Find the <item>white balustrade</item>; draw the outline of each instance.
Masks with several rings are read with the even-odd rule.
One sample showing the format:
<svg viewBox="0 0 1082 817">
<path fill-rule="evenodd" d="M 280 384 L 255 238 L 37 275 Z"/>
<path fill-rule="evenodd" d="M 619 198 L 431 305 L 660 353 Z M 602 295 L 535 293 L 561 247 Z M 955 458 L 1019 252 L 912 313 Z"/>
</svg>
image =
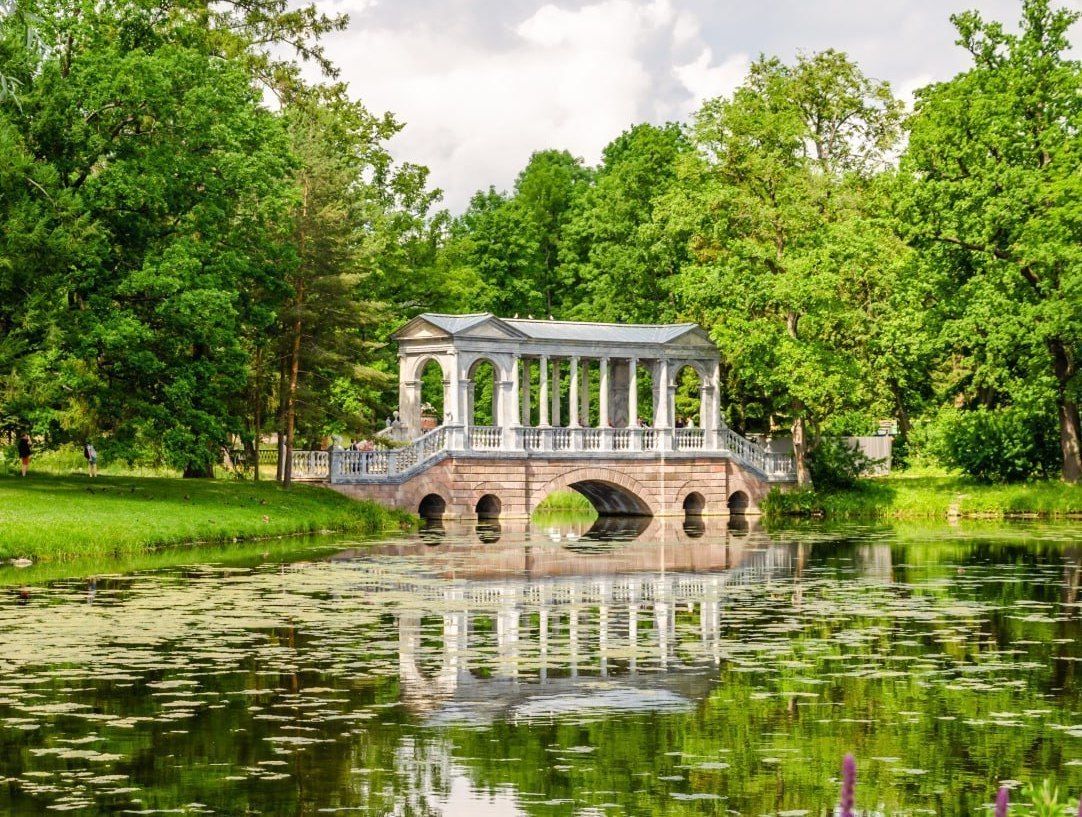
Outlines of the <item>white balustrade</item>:
<svg viewBox="0 0 1082 817">
<path fill-rule="evenodd" d="M 691 450 L 702 450 L 704 447 L 704 430 L 697 428 L 680 428 L 676 429 L 674 441 L 676 450 L 682 451 Z"/>
<path fill-rule="evenodd" d="M 471 449 L 478 450 L 501 450 L 503 438 L 501 428 L 488 426 L 475 426 L 469 428 L 469 445 Z"/>
<path fill-rule="evenodd" d="M 624 451 L 629 450 L 632 430 L 627 428 L 611 429 L 611 450 L 618 451 Z"/>
<path fill-rule="evenodd" d="M 571 450 L 571 445 L 572 441 L 571 436 L 570 429 L 564 428 L 554 428 L 552 431 L 552 449 L 558 451 L 564 451 Z"/>
<path fill-rule="evenodd" d="M 671 438 L 673 452 L 702 452 L 727 456 L 760 472 L 770 479 L 790 479 L 796 474 L 792 455 L 771 452 L 725 427 L 719 428 L 715 435 L 699 428 L 667 430 L 652 428 L 525 428 L 509 430 L 496 426 L 452 427 L 441 426 L 402 448 L 370 451 L 294 451 L 292 463 L 294 479 L 330 479 L 335 482 L 376 481 L 397 478 L 422 469 L 436 456 L 452 450 L 492 451 L 513 450 L 532 452 L 588 453 L 610 451 L 633 455 L 661 451 L 663 441 Z"/>
</svg>

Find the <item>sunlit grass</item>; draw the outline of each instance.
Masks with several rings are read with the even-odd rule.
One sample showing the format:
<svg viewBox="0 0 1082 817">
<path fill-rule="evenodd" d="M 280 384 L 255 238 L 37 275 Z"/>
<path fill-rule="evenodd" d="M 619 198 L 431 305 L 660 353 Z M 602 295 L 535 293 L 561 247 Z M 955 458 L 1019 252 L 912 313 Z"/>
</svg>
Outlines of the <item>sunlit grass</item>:
<svg viewBox="0 0 1082 817">
<path fill-rule="evenodd" d="M 219 480 L 185 480 L 169 478 L 103 476 L 93 480 L 85 476 L 57 476 L 35 473 L 30 478 L 0 477 L 0 559 L 26 557 L 41 561 L 130 554 L 163 546 L 185 543 L 220 543 L 234 540 L 333 530 L 373 533 L 405 524 L 407 517 L 369 502 L 358 502 L 318 486 L 298 485 L 287 491 L 275 484 Z"/>
<path fill-rule="evenodd" d="M 764 506 L 769 515 L 820 516 L 837 519 L 879 518 L 942 519 L 953 517 L 1009 518 L 1014 517 L 1063 517 L 1082 515 L 1082 486 L 1056 481 L 1044 481 L 1007 485 L 985 485 L 961 476 L 914 476 L 904 472 L 886 478 L 863 480 L 855 488 L 843 490 L 800 490 L 772 493 Z"/>
</svg>

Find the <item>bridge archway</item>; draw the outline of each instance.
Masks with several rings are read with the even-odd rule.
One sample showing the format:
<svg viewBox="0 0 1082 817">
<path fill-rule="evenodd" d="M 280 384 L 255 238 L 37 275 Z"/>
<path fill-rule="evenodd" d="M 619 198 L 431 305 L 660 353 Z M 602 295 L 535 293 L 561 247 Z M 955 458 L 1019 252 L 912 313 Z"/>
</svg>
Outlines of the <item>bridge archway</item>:
<svg viewBox="0 0 1082 817">
<path fill-rule="evenodd" d="M 658 503 L 649 490 L 627 475 L 611 469 L 596 468 L 574 470 L 549 482 L 538 494 L 530 509 L 531 513 L 543 499 L 557 490 L 570 489 L 584 496 L 593 506 L 600 516 L 654 516 Z"/>
<path fill-rule="evenodd" d="M 706 502 L 702 494 L 696 491 L 692 491 L 684 498 L 682 506 L 686 516 L 700 516 L 705 512 Z"/>
<path fill-rule="evenodd" d="M 750 500 L 748 494 L 743 491 L 739 490 L 732 493 L 728 499 L 727 504 L 730 514 L 735 515 L 743 515 L 749 510 Z"/>
<path fill-rule="evenodd" d="M 502 509 L 502 502 L 495 494 L 485 494 L 476 502 L 475 511 L 479 519 L 495 519 L 499 517 Z"/>
<path fill-rule="evenodd" d="M 437 520 L 442 518 L 446 512 L 447 506 L 446 500 L 438 494 L 433 493 L 429 493 L 422 498 L 418 506 L 418 515 L 423 519 Z"/>
</svg>

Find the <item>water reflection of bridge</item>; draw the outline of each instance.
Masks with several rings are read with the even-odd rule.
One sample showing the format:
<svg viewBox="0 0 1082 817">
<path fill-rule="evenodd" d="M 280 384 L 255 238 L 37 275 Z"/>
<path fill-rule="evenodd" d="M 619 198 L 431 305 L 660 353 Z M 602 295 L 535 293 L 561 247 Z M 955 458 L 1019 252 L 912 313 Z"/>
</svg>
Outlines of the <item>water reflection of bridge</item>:
<svg viewBox="0 0 1082 817">
<path fill-rule="evenodd" d="M 357 589 L 394 612 L 398 633 L 399 671 L 405 702 L 436 719 L 488 717 L 498 712 L 518 716 L 588 710 L 650 710 L 686 708 L 705 695 L 710 682 L 705 670 L 719 662 L 724 610 L 737 588 L 799 574 L 806 556 L 805 546 L 774 542 L 761 533 L 722 531 L 702 540 L 674 534 L 671 541 L 604 542 L 584 540 L 580 532 L 564 528 L 554 542 L 552 530 L 486 544 L 450 535 L 444 545 L 407 544 L 339 555 L 358 568 Z M 407 559 L 410 569 L 404 570 L 396 557 Z"/>
</svg>

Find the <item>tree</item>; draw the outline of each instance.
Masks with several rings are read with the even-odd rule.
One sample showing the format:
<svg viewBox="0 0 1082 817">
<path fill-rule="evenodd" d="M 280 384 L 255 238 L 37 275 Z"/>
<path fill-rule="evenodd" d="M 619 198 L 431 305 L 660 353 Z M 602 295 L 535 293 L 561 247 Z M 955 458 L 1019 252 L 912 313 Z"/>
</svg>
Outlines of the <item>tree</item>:
<svg viewBox="0 0 1082 817">
<path fill-rule="evenodd" d="M 887 162 L 900 134 L 901 109 L 886 84 L 867 79 L 845 55 L 829 51 L 801 58 L 791 68 L 773 59 L 759 59 L 732 98 L 709 101 L 696 115 L 691 132 L 700 156 L 685 165 L 682 189 L 667 201 L 663 216 L 681 233 L 689 233 L 694 263 L 682 270 L 678 286 L 688 312 L 711 327 L 728 368 L 741 380 L 740 389 L 760 394 L 766 418 L 786 418 L 791 426 L 799 483 L 810 483 L 807 456 L 816 443 L 821 424 L 849 408 L 872 404 L 867 315 L 874 304 L 886 298 L 904 249 L 893 236 L 871 179 Z"/>
<path fill-rule="evenodd" d="M 391 160 L 384 143 L 399 127 L 390 115 L 373 116 L 359 103 L 349 101 L 342 86 L 295 89 L 288 94 L 284 120 L 297 165 L 294 180 L 297 195 L 291 221 L 295 261 L 286 275 L 288 293 L 279 313 L 277 332 L 280 365 L 279 412 L 280 477 L 288 487 L 292 478 L 292 457 L 299 413 L 304 405 L 310 429 L 323 431 L 328 419 L 359 412 L 361 405 L 355 400 L 333 400 L 352 384 L 363 385 L 384 381 L 380 373 L 364 363 L 373 347 L 364 330 L 378 322 L 382 307 L 366 296 L 365 286 L 379 242 L 370 231 L 373 211 L 380 211 L 385 196 L 381 186 L 390 174 Z M 354 415 L 349 424 L 355 428 L 363 422 Z"/>
<path fill-rule="evenodd" d="M 975 363 L 983 359 L 982 381 L 1003 391 L 1002 378 L 1049 377 L 1058 416 L 1063 479 L 1076 483 L 1082 476 L 1082 428 L 1079 411 L 1082 383 L 1078 361 L 1082 352 L 1082 198 L 1082 70 L 1078 61 L 1066 58 L 1068 30 L 1080 15 L 1051 7 L 1048 0 L 1024 0 L 1020 33 L 1014 34 L 972 12 L 952 16 L 962 46 L 972 55 L 973 67 L 951 80 L 920 91 L 902 166 L 911 181 L 900 209 L 911 241 L 946 280 L 944 296 L 952 299 L 958 348 Z"/>
<path fill-rule="evenodd" d="M 687 260 L 687 239 L 675 240 L 655 220 L 655 205 L 676 185 L 678 162 L 692 150 L 680 126 L 641 124 L 630 129 L 604 148 L 602 163 L 565 224 L 562 240 L 562 280 L 570 283 L 572 290 L 580 295 L 577 303 L 569 304 L 569 315 L 592 320 L 647 322 L 674 320 L 679 310 L 671 280 Z"/>
</svg>

